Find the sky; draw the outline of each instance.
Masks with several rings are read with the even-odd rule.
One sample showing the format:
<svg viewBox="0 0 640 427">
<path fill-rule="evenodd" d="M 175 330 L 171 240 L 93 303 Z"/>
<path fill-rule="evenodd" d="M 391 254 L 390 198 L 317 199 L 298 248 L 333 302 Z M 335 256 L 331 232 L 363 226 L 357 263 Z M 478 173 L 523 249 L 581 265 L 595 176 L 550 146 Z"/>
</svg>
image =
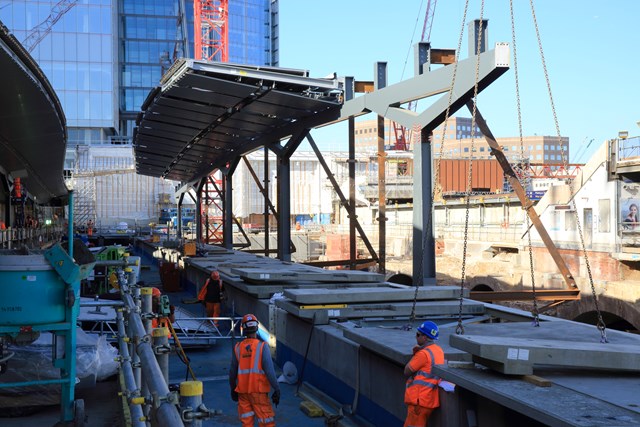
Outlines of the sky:
<svg viewBox="0 0 640 427">
<path fill-rule="evenodd" d="M 639 0 L 617 0 L 605 3 L 597 0 L 534 0 L 534 7 L 560 133 L 570 139 L 571 162 L 585 162 L 604 141 L 617 137 L 619 131 L 627 130 L 630 136 L 640 135 L 640 110 L 636 106 L 640 99 L 639 59 L 640 33 L 637 29 L 640 6 Z M 311 77 L 324 77 L 334 73 L 340 76 L 353 76 L 358 80 L 372 80 L 375 61 L 386 61 L 389 85 L 413 77 L 413 45 L 421 39 L 427 0 L 324 0 L 320 2 L 305 0 L 279 0 L 280 48 L 280 67 L 308 69 Z M 523 135 L 557 135 L 529 0 L 513 0 Z M 490 49 L 497 42 L 511 43 L 511 69 L 478 96 L 478 107 L 496 137 L 518 136 L 518 126 L 510 6 L 509 0 L 485 0 L 483 18 L 489 20 L 488 35 Z M 436 5 L 430 39 L 433 48 L 457 48 L 466 1 L 462 0 L 439 0 Z M 313 138 L 326 149 L 347 150 L 347 125 L 339 124 L 312 131 Z M 481 0 L 468 0 L 466 23 L 481 16 Z M 460 59 L 468 58 L 467 27 L 465 23 Z M 457 114 L 466 118 L 471 116 L 466 108 Z M 427 108 L 418 103 L 418 113 Z"/>
</svg>

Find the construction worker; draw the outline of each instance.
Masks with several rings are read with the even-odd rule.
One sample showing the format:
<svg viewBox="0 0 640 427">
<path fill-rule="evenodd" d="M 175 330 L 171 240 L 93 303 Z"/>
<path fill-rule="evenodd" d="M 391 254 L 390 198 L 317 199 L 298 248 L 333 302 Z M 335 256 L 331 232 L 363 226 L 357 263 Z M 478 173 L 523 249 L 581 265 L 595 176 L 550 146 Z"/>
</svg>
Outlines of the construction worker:
<svg viewBox="0 0 640 427">
<path fill-rule="evenodd" d="M 94 225 L 92 220 L 90 218 L 89 221 L 87 223 L 87 234 L 90 238 L 93 234 L 93 227 Z"/>
<path fill-rule="evenodd" d="M 206 316 L 210 318 L 214 318 L 220 317 L 221 302 L 224 298 L 222 281 L 217 270 L 213 270 L 198 295 L 198 300 L 205 304 Z M 214 319 L 214 325 L 218 327 L 218 320 Z"/>
<path fill-rule="evenodd" d="M 238 402 L 238 414 L 243 427 L 254 427 L 254 415 L 257 419 L 260 427 L 275 427 L 274 411 L 269 400 L 270 386 L 273 391 L 271 398 L 274 405 L 278 406 L 280 399 L 280 392 L 271 358 L 270 350 L 266 343 L 256 338 L 259 324 L 256 317 L 252 314 L 246 314 L 242 320 L 243 332 L 246 338 L 235 346 L 231 361 L 229 373 L 229 379 L 232 400 Z"/>
<path fill-rule="evenodd" d="M 440 378 L 432 374 L 432 366 L 445 363 L 444 352 L 434 341 L 438 339 L 439 333 L 438 325 L 431 321 L 426 321 L 417 328 L 416 337 L 417 345 L 413 347 L 413 356 L 404 369 L 404 375 L 408 377 L 405 390 L 405 403 L 408 407 L 407 415 L 404 426 L 426 426 L 429 417 L 435 408 L 440 407 L 438 389 Z"/>
</svg>

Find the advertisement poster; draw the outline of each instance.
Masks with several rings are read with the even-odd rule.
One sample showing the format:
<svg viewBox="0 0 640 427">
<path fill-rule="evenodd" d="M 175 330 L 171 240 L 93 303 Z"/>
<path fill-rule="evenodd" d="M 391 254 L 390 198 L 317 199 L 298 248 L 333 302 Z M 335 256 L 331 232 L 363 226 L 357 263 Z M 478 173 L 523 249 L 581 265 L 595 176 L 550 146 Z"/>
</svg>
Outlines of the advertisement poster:
<svg viewBox="0 0 640 427">
<path fill-rule="evenodd" d="M 639 217 L 639 213 L 640 199 L 628 199 L 621 202 L 621 220 L 624 230 L 634 230 L 639 228 L 640 224 Z"/>
</svg>

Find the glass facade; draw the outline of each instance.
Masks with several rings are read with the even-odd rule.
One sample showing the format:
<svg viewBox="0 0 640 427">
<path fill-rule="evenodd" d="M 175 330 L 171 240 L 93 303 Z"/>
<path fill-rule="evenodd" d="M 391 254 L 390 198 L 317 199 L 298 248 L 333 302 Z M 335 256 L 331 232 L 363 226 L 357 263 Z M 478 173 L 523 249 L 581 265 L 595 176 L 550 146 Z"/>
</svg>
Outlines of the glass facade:
<svg viewBox="0 0 640 427">
<path fill-rule="evenodd" d="M 119 36 L 120 58 L 120 98 L 119 103 L 122 135 L 131 135 L 135 120 L 142 104 L 153 87 L 157 86 L 163 73 L 167 70 L 175 59 L 184 57 L 185 48 L 182 28 L 186 14 L 179 6 L 191 2 L 175 0 L 121 0 L 119 15 L 120 27 Z"/>
<path fill-rule="evenodd" d="M 142 104 L 151 90 L 158 85 L 161 77 L 168 69 L 175 59 L 194 56 L 194 9 L 192 0 L 120 0 L 120 30 L 119 34 L 120 54 L 120 106 L 121 131 L 123 135 L 131 135 L 135 120 Z M 278 65 L 278 57 L 277 0 L 229 0 L 229 62 L 254 65 Z"/>
<path fill-rule="evenodd" d="M 150 91 L 159 84 L 160 79 L 176 58 L 193 57 L 193 0 L 13 0 L 0 5 L 0 19 L 26 47 L 50 80 L 63 106 L 69 130 L 69 145 L 111 143 L 116 135 L 126 138 L 131 136 L 137 114 Z M 278 0 L 229 0 L 229 62 L 254 65 L 278 65 Z"/>
<path fill-rule="evenodd" d="M 114 59 L 115 55 L 114 37 L 115 21 L 115 11 L 110 0 L 58 1 L 24 1 L 16 0 L 3 4 L 0 10 L 0 20 L 11 29 L 16 37 L 32 55 L 48 78 L 61 101 L 66 117 L 68 127 L 73 128 L 93 129 L 98 128 L 100 133 L 111 134 L 117 126 L 116 92 Z"/>
<path fill-rule="evenodd" d="M 278 65 L 278 56 L 277 43 L 278 33 L 277 29 L 278 3 L 272 0 L 229 0 L 229 61 L 233 63 L 256 65 Z"/>
</svg>

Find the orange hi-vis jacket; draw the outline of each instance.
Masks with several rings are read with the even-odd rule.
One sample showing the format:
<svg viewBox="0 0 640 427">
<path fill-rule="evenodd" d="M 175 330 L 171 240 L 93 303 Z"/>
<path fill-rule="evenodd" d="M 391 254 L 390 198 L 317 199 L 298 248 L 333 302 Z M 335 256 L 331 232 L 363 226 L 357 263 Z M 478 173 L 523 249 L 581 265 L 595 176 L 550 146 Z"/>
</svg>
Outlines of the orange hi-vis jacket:
<svg viewBox="0 0 640 427">
<path fill-rule="evenodd" d="M 267 344 L 257 339 L 249 338 L 235 345 L 235 355 L 238 361 L 238 367 L 237 384 L 235 391 L 239 393 L 268 393 L 270 390 L 270 384 L 262 366 L 262 354 L 266 345 Z"/>
<path fill-rule="evenodd" d="M 405 403 L 409 405 L 415 405 L 428 408 L 435 408 L 439 407 L 439 401 L 438 386 L 440 381 L 439 377 L 431 373 L 433 365 L 444 364 L 444 354 L 442 349 L 436 345 L 430 344 L 419 350 L 414 357 L 416 357 L 420 352 L 424 352 L 428 362 L 417 370 L 406 382 L 405 399 Z"/>
</svg>

